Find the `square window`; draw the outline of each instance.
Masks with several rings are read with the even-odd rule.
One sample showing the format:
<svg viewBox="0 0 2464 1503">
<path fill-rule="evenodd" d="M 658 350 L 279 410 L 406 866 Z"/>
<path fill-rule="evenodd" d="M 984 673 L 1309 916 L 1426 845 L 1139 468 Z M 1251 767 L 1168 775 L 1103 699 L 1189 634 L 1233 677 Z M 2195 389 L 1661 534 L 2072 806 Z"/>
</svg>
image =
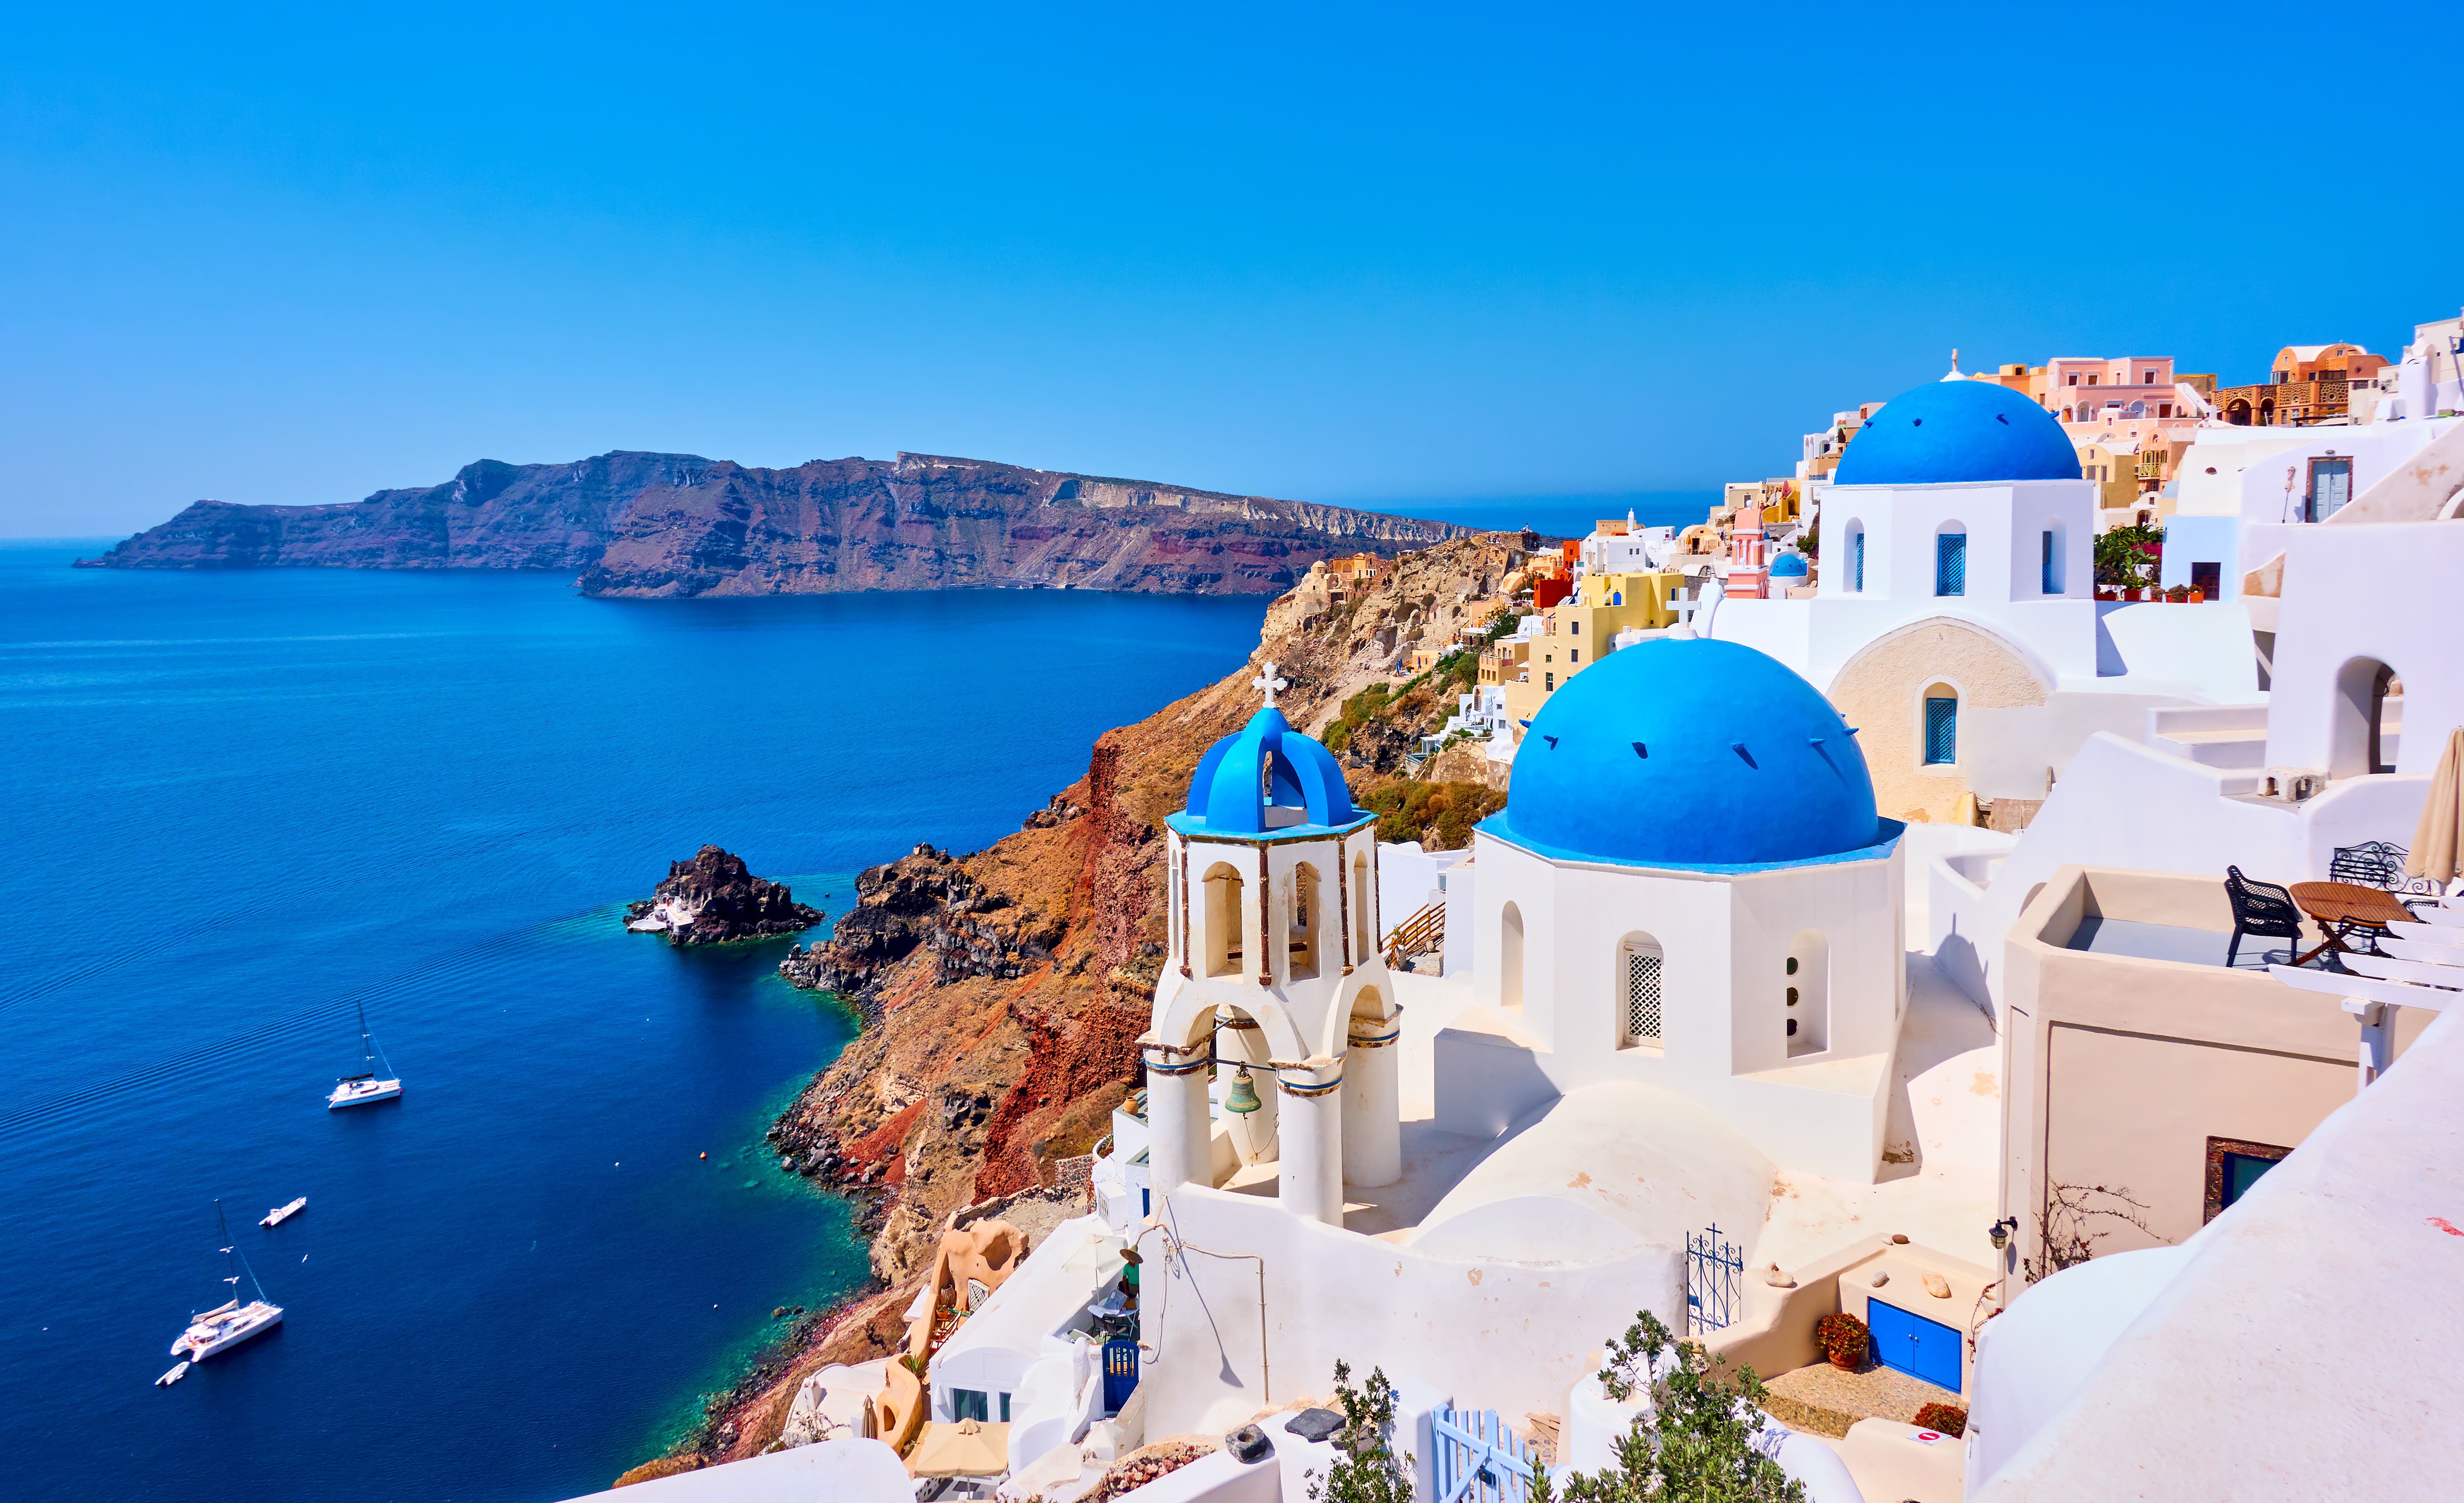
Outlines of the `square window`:
<svg viewBox="0 0 2464 1503">
<path fill-rule="evenodd" d="M 2272 1166 L 2289 1155 L 2289 1147 L 2211 1136 L 2207 1139 L 2205 1214 L 2203 1220 L 2211 1220 L 2248 1192 Z"/>
</svg>

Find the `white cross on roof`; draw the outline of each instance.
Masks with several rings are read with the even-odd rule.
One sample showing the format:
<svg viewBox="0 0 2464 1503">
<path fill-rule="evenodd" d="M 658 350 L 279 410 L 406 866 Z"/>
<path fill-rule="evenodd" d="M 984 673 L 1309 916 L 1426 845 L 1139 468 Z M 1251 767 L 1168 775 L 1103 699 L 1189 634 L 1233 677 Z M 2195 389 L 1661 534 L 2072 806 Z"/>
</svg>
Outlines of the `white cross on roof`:
<svg viewBox="0 0 2464 1503">
<path fill-rule="evenodd" d="M 1270 660 L 1266 663 L 1261 675 L 1251 681 L 1251 686 L 1260 688 L 1264 692 L 1265 708 L 1275 708 L 1275 696 L 1278 691 L 1287 688 L 1289 685 L 1276 674 L 1277 664 Z"/>
</svg>

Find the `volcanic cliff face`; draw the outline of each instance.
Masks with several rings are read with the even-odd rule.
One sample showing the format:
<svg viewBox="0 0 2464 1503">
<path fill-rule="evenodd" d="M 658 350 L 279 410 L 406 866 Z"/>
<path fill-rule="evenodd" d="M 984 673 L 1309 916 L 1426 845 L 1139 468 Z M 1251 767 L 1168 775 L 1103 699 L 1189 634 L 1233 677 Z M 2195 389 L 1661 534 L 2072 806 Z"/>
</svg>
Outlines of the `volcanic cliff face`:
<svg viewBox="0 0 2464 1503">
<path fill-rule="evenodd" d="M 1353 510 L 1059 472 L 972 460 L 901 453 L 894 462 L 849 458 L 769 470 L 691 456 L 619 451 L 562 466 L 476 462 L 444 486 L 379 492 L 356 503 L 300 507 L 247 506 L 199 500 L 164 524 L 116 545 L 90 566 L 189 569 L 296 566 L 574 570 L 583 594 L 643 598 L 957 587 L 1067 587 L 1179 593 L 1270 594 L 1289 589 L 1318 557 L 1358 551 L 1385 554 L 1467 534 L 1461 528 Z"/>
<path fill-rule="evenodd" d="M 1342 596 L 1317 568 L 1268 608 L 1257 653 L 1224 680 L 1096 741 L 1086 774 L 987 850 L 958 858 L 924 845 L 858 878 L 856 907 L 838 919 L 830 940 L 796 949 L 780 968 L 797 985 L 838 992 L 861 1011 L 865 1027 L 769 1132 L 783 1166 L 855 1196 L 880 1284 L 833 1319 L 817 1318 L 761 1363 L 678 1452 L 627 1474 L 635 1479 L 757 1453 L 779 1436 L 796 1385 L 824 1363 L 883 1357 L 905 1338 L 901 1316 L 943 1230 L 960 1210 L 1011 1197 L 1033 1201 L 1092 1148 L 1132 1085 L 1165 948 L 1163 817 L 1181 807 L 1199 755 L 1257 710 L 1257 668 L 1270 658 L 1289 686 L 1280 702 L 1289 719 L 1318 733 L 1425 722 L 1453 705 L 1433 679 L 1399 694 L 1391 668 L 1416 644 L 1448 643 L 1499 610 L 1495 593 L 1528 543 L 1488 534 L 1406 554 L 1372 589 Z M 1479 783 L 1403 779 L 1385 768 L 1381 753 L 1351 760 L 1354 800 L 1380 813 L 1380 837 L 1458 846 L 1468 824 L 1504 801 Z M 1069 1202 L 1064 1215 L 1080 1204 L 1063 1184 L 1046 1198 Z"/>
</svg>

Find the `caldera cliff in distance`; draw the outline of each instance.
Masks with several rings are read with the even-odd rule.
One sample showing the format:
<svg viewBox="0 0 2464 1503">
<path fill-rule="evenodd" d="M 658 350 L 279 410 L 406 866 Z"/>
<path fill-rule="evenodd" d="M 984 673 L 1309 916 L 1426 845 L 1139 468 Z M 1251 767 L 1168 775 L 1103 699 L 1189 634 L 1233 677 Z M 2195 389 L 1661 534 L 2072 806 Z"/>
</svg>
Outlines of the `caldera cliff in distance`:
<svg viewBox="0 0 2464 1503">
<path fill-rule="evenodd" d="M 442 486 L 379 491 L 361 501 L 315 506 L 257 506 L 201 500 L 80 567 L 187 569 L 289 567 L 525 569 L 576 572 L 583 595 L 649 598 L 982 587 L 1049 587 L 1195 594 L 1279 594 L 1294 586 L 1316 558 L 1363 551 L 1385 555 L 1465 535 L 1465 529 L 1364 511 L 906 452 L 891 462 L 850 457 L 771 470 L 690 455 L 618 451 L 568 464 L 473 463 Z"/>
<path fill-rule="evenodd" d="M 822 923 L 824 913 L 795 901 L 787 885 L 753 877 L 742 859 L 715 845 L 705 845 L 692 860 L 674 862 L 650 898 L 628 904 L 627 928 L 639 932 L 660 933 L 677 946 L 715 944 L 789 935 Z"/>
</svg>

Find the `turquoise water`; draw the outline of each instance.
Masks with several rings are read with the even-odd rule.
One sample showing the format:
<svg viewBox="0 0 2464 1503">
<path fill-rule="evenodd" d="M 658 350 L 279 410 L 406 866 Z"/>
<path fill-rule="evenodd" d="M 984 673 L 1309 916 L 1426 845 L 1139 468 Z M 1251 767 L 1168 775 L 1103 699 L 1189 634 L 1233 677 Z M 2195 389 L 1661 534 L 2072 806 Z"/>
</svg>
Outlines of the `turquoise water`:
<svg viewBox="0 0 2464 1503">
<path fill-rule="evenodd" d="M 670 1439 L 779 1326 L 774 1307 L 823 1305 L 863 1274 L 843 1205 L 777 1171 L 759 1140 L 774 1113 L 849 1036 L 845 1014 L 772 974 L 785 942 L 690 953 L 620 930 L 620 908 L 706 840 L 722 843 L 821 907 L 845 908 L 852 872 L 923 841 L 964 850 L 992 841 L 1082 772 L 1091 738 L 1239 665 L 1265 602 L 1015 592 L 677 602 L 584 601 L 558 576 L 331 573 L 147 574 L 67 570 L 76 547 L 0 546 L 0 855 L 12 910 L 0 938 L 0 1285 L 10 1292 L 0 1364 L 13 1497 L 297 1496 L 545 1500 L 596 1489 Z M 186 1315 L 219 1298 L 213 1196 L 286 1323 L 154 1389 Z M 407 1086 L 401 1102 L 329 1114 L 321 1094 L 357 1063 L 356 1001 Z M 310 1209 L 270 1232 L 255 1218 L 301 1193 Z"/>
</svg>

